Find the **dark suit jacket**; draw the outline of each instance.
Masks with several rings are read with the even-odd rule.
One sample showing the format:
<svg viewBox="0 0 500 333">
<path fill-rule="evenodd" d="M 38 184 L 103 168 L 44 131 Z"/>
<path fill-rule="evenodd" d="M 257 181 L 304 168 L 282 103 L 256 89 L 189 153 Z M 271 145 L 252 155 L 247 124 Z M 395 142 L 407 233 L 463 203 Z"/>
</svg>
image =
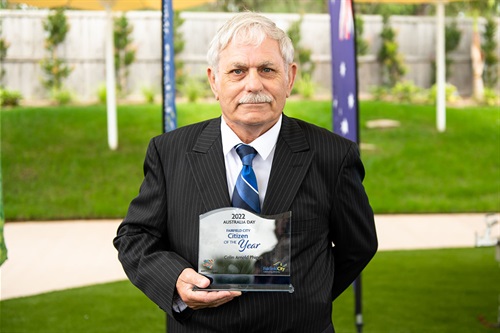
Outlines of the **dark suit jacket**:
<svg viewBox="0 0 500 333">
<path fill-rule="evenodd" d="M 372 210 L 362 184 L 364 171 L 356 144 L 324 129 L 284 115 L 275 153 L 266 196 L 262 208 L 262 214 L 271 215 L 292 210 L 291 263 L 291 281 L 295 289 L 294 293 L 248 292 L 221 307 L 194 311 L 189 309 L 180 314 L 171 311 L 177 278 L 183 269 L 190 267 L 197 270 L 199 215 L 218 208 L 230 206 L 220 131 L 220 118 L 180 128 L 152 139 L 147 150 L 144 166 L 145 177 L 138 196 L 131 202 L 127 215 L 119 228 L 114 243 L 125 271 L 130 280 L 168 314 L 168 332 L 333 332 L 331 321 L 332 301 L 352 283 L 376 252 L 377 242 Z"/>
</svg>

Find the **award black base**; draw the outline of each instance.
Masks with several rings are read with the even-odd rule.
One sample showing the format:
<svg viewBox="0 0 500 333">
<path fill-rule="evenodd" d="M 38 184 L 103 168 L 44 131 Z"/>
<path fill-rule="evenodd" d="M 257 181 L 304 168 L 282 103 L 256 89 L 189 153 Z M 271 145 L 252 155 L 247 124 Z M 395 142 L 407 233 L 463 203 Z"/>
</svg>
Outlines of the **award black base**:
<svg viewBox="0 0 500 333">
<path fill-rule="evenodd" d="M 294 288 L 290 281 L 290 277 L 274 277 L 264 276 L 242 275 L 238 275 L 222 274 L 224 275 L 211 276 L 207 276 L 212 282 L 210 286 L 206 288 L 193 288 L 193 290 L 216 291 L 235 291 L 233 290 L 248 292 L 287 292 L 292 293 L 294 292 Z"/>
</svg>

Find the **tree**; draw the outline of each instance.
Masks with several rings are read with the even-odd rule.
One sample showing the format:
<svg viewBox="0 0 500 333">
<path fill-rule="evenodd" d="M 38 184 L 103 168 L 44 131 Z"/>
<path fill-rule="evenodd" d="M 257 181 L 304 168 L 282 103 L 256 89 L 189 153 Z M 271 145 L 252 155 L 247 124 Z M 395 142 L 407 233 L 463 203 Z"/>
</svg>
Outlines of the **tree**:
<svg viewBox="0 0 500 333">
<path fill-rule="evenodd" d="M 7 52 L 10 45 L 3 37 L 2 32 L 2 23 L 0 19 L 0 107 L 9 106 L 18 106 L 22 96 L 18 91 L 8 91 L 3 80 L 4 76 L 5 76 L 4 61 L 7 55 Z M 1 235 L 1 228 L 0 231 L 0 265 L 2 260 Z M 0 215 L 1 213 L 1 194 L 0 196 Z M 0 219 L 0 229 L 2 222 Z M 1 184 L 0 186 L 0 193 L 1 191 Z"/>
<path fill-rule="evenodd" d="M 47 18 L 43 23 L 43 28 L 47 33 L 45 40 L 45 48 L 49 54 L 40 62 L 44 76 L 42 80 L 43 85 L 52 92 L 61 90 L 63 80 L 69 76 L 72 70 L 67 64 L 65 60 L 58 57 L 57 52 L 58 46 L 63 43 L 70 28 L 66 18 L 64 8 L 59 8 L 50 12 Z"/>
<path fill-rule="evenodd" d="M 287 33 L 291 40 L 295 51 L 295 60 L 299 65 L 300 71 L 299 75 L 303 77 L 305 76 L 312 77 L 315 68 L 315 64 L 311 59 L 312 50 L 304 47 L 300 45 L 301 35 L 301 26 L 303 18 L 302 17 L 297 21 L 293 22 L 288 29 Z"/>
<path fill-rule="evenodd" d="M 395 39 L 396 33 L 389 23 L 389 16 L 383 16 L 383 28 L 380 35 L 382 40 L 382 45 L 378 53 L 378 60 L 381 65 L 381 76 L 383 85 L 392 88 L 401 78 L 405 74 L 406 70 L 404 66 L 402 57 L 398 52 L 398 45 Z"/>
<path fill-rule="evenodd" d="M 115 66 L 115 72 L 118 92 L 124 95 L 127 93 L 127 83 L 129 72 L 129 67 L 135 60 L 136 51 L 132 44 L 132 39 L 131 35 L 133 31 L 133 26 L 130 25 L 128 20 L 124 14 L 120 17 L 114 19 L 114 44 Z"/>
<path fill-rule="evenodd" d="M 364 22 L 362 17 L 356 14 L 355 18 L 355 22 L 356 42 L 356 48 L 357 54 L 358 56 L 367 54 L 368 53 L 368 49 L 369 47 L 367 41 L 363 38 L 364 26 Z"/>
<path fill-rule="evenodd" d="M 445 66 L 446 80 L 450 77 L 451 73 L 450 69 L 453 62 L 450 57 L 450 53 L 457 48 L 460 42 L 461 38 L 462 32 L 458 29 L 456 21 L 454 21 L 449 25 L 445 25 Z M 436 81 L 436 66 L 435 61 L 432 61 L 432 69 L 433 67 L 432 76 L 432 82 L 435 83 Z"/>
<path fill-rule="evenodd" d="M 315 63 L 311 59 L 312 50 L 301 46 L 300 44 L 301 36 L 301 29 L 302 17 L 297 21 L 293 22 L 290 26 L 287 32 L 291 40 L 295 50 L 294 57 L 294 61 L 298 63 L 299 71 L 297 75 L 296 83 L 292 91 L 293 93 L 298 92 L 305 98 L 309 98 L 313 96 L 315 86 L 312 80 L 312 76 L 315 68 Z"/>
<path fill-rule="evenodd" d="M 173 32 L 174 36 L 173 35 L 174 53 L 174 63 L 176 74 L 175 73 L 176 86 L 181 86 L 185 83 L 186 79 L 186 74 L 184 71 L 184 62 L 180 59 L 179 55 L 181 54 L 184 49 L 185 45 L 185 41 L 182 33 L 180 29 L 185 20 L 180 16 L 180 11 L 175 11 L 173 20 L 174 26 Z"/>
<path fill-rule="evenodd" d="M 5 74 L 4 63 L 4 61 L 7 55 L 7 51 L 10 45 L 3 37 L 2 33 L 2 29 L 1 20 L 0 23 L 0 89 L 4 87 L 4 83 L 3 79 Z"/>
<path fill-rule="evenodd" d="M 497 41 L 495 37 L 497 28 L 496 23 L 492 16 L 489 16 L 487 19 L 483 34 L 483 42 L 481 46 L 484 54 L 484 67 L 483 78 L 485 86 L 491 89 L 495 88 L 498 81 L 498 56 L 496 51 L 497 47 Z"/>
</svg>

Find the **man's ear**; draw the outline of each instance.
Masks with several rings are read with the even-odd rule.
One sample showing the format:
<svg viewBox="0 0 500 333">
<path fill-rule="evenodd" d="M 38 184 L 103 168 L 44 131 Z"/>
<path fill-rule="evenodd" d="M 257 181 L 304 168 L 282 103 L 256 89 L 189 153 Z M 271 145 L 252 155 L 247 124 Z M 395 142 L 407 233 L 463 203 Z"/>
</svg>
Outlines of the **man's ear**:
<svg viewBox="0 0 500 333">
<path fill-rule="evenodd" d="M 212 92 L 213 92 L 216 99 L 217 100 L 219 99 L 218 94 L 218 92 L 216 82 L 216 78 L 214 70 L 210 67 L 207 68 L 207 73 L 208 81 L 209 81 Z"/>
<path fill-rule="evenodd" d="M 286 96 L 289 97 L 291 94 L 292 89 L 294 84 L 297 72 L 297 64 L 295 63 L 291 63 L 293 64 L 289 65 L 288 74 L 288 81 L 287 92 Z"/>
</svg>

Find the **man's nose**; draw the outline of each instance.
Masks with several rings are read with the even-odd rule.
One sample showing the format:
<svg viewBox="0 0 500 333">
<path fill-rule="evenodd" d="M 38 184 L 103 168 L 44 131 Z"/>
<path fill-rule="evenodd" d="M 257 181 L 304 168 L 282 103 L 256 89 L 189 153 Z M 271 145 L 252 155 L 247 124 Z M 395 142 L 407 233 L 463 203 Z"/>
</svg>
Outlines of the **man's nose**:
<svg viewBox="0 0 500 333">
<path fill-rule="evenodd" d="M 251 69 L 248 74 L 247 76 L 246 89 L 248 92 L 252 92 L 254 93 L 259 92 L 263 90 L 263 86 L 260 75 L 259 76 L 258 70 L 254 69 Z"/>
</svg>

